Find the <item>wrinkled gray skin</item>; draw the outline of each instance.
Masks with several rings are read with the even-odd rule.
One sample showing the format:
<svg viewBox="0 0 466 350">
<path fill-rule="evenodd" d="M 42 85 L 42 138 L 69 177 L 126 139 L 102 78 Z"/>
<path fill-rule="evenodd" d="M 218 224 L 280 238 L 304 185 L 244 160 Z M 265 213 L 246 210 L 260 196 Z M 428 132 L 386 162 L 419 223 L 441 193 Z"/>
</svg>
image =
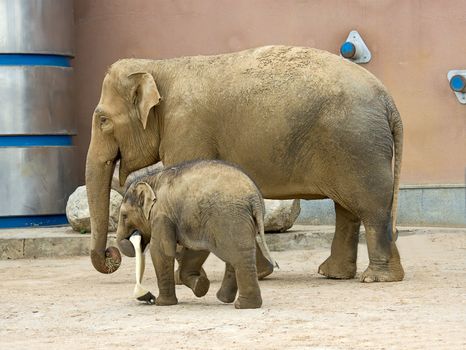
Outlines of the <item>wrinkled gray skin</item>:
<svg viewBox="0 0 466 350">
<path fill-rule="evenodd" d="M 256 266 L 256 250 L 261 250 L 268 257 L 270 269 L 273 269 L 273 261 L 266 246 L 265 241 L 258 239 L 261 244 L 256 243 L 257 234 L 264 240 L 264 206 L 262 196 L 254 183 L 238 169 L 222 162 L 209 160 L 184 163 L 161 171 L 156 175 L 144 176 L 130 186 L 125 195 L 121 206 L 117 237 L 122 252 L 133 246 L 127 241 L 134 231 L 138 230 L 142 236 L 142 250 L 150 242 L 150 250 L 157 277 L 159 295 L 156 301 L 156 305 L 172 305 L 178 302 L 175 294 L 174 263 L 177 243 L 187 248 L 179 269 L 182 282 L 193 290 L 196 296 L 206 295 L 210 282 L 198 272 L 210 251 L 226 262 L 225 276 L 217 296 L 222 302 L 233 302 L 239 290 L 239 295 L 235 304 L 235 308 L 259 308 L 262 303 Z"/>
<path fill-rule="evenodd" d="M 136 181 L 143 176 L 148 175 L 154 174 L 162 169 L 163 169 L 163 164 L 160 162 L 155 164 L 148 167 L 143 168 L 131 173 L 127 178 L 125 183 L 121 187 L 118 175 L 119 169 L 119 163 L 116 164 L 114 172 L 112 176 L 111 188 L 119 193 L 123 196 L 130 185 L 135 181 Z"/>
<path fill-rule="evenodd" d="M 367 70 L 328 52 L 300 47 L 270 46 L 230 54 L 161 60 L 124 59 L 113 64 L 104 79 L 101 98 L 94 112 L 91 141 L 87 157 L 86 176 L 92 228 L 91 258 L 96 270 L 105 273 L 113 272 L 121 264 L 117 248 L 106 249 L 109 193 L 112 173 L 116 161 L 120 160 L 120 183 L 124 183 L 129 173 L 161 160 L 167 166 L 194 159 L 221 159 L 239 165 L 257 184 L 266 199 L 315 199 L 330 198 L 335 202 L 336 228 L 330 256 L 319 268 L 320 273 L 330 278 L 351 278 L 355 276 L 358 236 L 361 220 L 365 225 L 370 263 L 360 279 L 365 282 L 402 280 L 404 275 L 394 238 L 402 147 L 402 122 L 392 99 L 382 84 Z"/>
<path fill-rule="evenodd" d="M 123 197 L 128 188 L 132 183 L 142 181 L 141 179 L 146 176 L 155 175 L 163 169 L 163 164 L 160 162 L 133 172 L 128 176 L 124 185 L 120 186 L 118 175 L 119 167 L 119 163 L 117 162 L 112 178 L 111 188 L 119 192 Z M 268 275 L 273 272 L 263 255 L 262 254 L 258 257 L 259 265 L 259 279 L 265 278 Z M 176 260 L 180 263 L 186 253 L 183 248 L 184 247 L 178 245 L 177 248 Z M 175 274 L 175 283 L 179 285 L 183 284 L 180 277 L 180 272 L 178 268 Z M 132 246 L 126 245 L 126 250 L 125 255 L 132 257 L 134 257 Z M 200 272 L 202 276 L 207 277 L 205 271 L 201 268 Z M 201 254 L 200 258 L 202 258 Z"/>
</svg>

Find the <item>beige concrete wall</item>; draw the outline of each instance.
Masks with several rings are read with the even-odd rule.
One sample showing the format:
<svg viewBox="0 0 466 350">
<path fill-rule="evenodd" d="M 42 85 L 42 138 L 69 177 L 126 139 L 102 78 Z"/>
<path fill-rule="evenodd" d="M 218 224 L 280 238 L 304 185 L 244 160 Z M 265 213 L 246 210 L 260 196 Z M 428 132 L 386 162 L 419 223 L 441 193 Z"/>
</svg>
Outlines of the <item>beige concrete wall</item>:
<svg viewBox="0 0 466 350">
<path fill-rule="evenodd" d="M 466 27 L 466 1 L 454 0 L 270 0 L 75 0 L 76 58 L 73 64 L 75 68 L 78 128 L 79 163 L 84 174 L 84 161 L 90 137 L 90 123 L 92 112 L 98 100 L 102 81 L 106 68 L 116 59 L 125 57 L 164 58 L 187 55 L 223 53 L 268 44 L 284 44 L 316 47 L 336 53 L 350 30 L 355 29 L 362 34 L 373 55 L 372 61 L 364 66 L 382 80 L 394 96 L 405 125 L 405 143 L 402 181 L 406 184 L 441 183 L 464 183 L 466 163 L 466 105 L 460 105 L 449 88 L 446 76 L 449 69 L 466 69 L 466 43 L 463 32 Z"/>
</svg>

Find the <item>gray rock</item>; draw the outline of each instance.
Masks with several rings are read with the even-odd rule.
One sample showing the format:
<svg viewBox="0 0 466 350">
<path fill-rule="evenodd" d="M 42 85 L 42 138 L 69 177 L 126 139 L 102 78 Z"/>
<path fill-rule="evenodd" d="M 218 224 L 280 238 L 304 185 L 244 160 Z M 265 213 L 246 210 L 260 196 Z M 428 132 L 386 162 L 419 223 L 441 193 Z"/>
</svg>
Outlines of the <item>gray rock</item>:
<svg viewBox="0 0 466 350">
<path fill-rule="evenodd" d="M 265 232 L 284 232 L 291 228 L 299 215 L 300 211 L 300 200 L 269 200 L 265 199 L 265 216 L 264 220 Z"/>
<path fill-rule="evenodd" d="M 86 186 L 80 186 L 69 197 L 66 208 L 66 215 L 70 224 L 75 231 L 82 232 L 90 232 L 90 216 L 87 197 Z M 110 212 L 108 231 L 116 231 L 118 222 L 119 211 L 123 197 L 117 191 L 111 190 L 110 197 L 109 214 Z"/>
</svg>

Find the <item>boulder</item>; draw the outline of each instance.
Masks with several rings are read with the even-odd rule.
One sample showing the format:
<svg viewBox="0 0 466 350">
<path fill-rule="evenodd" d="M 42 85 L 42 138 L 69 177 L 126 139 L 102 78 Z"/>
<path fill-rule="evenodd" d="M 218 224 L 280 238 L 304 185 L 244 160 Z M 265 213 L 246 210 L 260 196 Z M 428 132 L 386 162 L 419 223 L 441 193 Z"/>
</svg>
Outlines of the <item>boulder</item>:
<svg viewBox="0 0 466 350">
<path fill-rule="evenodd" d="M 66 207 L 66 215 L 70 224 L 74 230 L 82 233 L 86 232 L 90 232 L 90 216 L 87 197 L 86 186 L 80 186 L 69 197 Z M 119 211 L 123 197 L 117 191 L 111 190 L 109 210 L 110 213 L 108 231 L 116 231 L 118 223 Z"/>
<path fill-rule="evenodd" d="M 297 199 L 293 200 L 269 200 L 265 199 L 265 216 L 264 220 L 265 232 L 284 232 L 292 227 L 300 212 L 300 200 Z"/>
</svg>

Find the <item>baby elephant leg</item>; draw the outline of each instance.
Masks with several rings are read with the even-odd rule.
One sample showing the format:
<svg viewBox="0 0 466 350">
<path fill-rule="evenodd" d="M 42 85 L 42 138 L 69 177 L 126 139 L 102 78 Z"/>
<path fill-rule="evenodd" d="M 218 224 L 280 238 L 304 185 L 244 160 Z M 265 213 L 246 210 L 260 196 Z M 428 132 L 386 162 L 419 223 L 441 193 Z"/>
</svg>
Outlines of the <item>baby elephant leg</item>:
<svg viewBox="0 0 466 350">
<path fill-rule="evenodd" d="M 235 270 L 236 278 L 238 286 L 239 294 L 238 298 L 235 303 L 235 308 L 240 309 L 260 308 L 262 304 L 261 294 L 258 282 L 257 270 L 256 265 L 252 262 L 248 264 L 246 261 L 235 266 L 234 265 Z M 256 260 L 254 259 L 250 259 L 251 261 Z"/>
<path fill-rule="evenodd" d="M 218 291 L 216 295 L 219 300 L 225 303 L 231 303 L 235 300 L 238 288 L 236 278 L 235 271 L 233 267 L 230 263 L 225 263 L 225 272 L 221 287 Z"/>
<path fill-rule="evenodd" d="M 197 251 L 185 248 L 183 250 L 182 258 L 179 263 L 180 279 L 182 283 L 190 288 L 197 297 L 201 297 L 205 295 L 208 291 L 210 286 L 210 282 L 206 276 L 205 273 L 203 274 L 202 266 L 209 254 L 209 251 Z"/>
<path fill-rule="evenodd" d="M 177 246 L 176 255 L 176 259 L 178 263 L 179 267 L 182 263 L 185 253 L 186 248 L 179 245 Z M 182 285 L 184 284 L 180 276 L 180 269 L 178 266 L 178 268 L 175 272 L 175 283 L 178 285 Z M 205 271 L 201 266 L 199 271 L 200 275 L 206 278 L 207 278 Z"/>
<path fill-rule="evenodd" d="M 263 279 L 272 273 L 274 269 L 274 265 L 265 257 L 259 245 L 256 242 L 256 260 L 258 279 L 261 280 Z"/>
<path fill-rule="evenodd" d="M 161 306 L 178 304 L 175 292 L 174 270 L 174 266 L 176 246 L 176 233 L 172 223 L 164 217 L 156 218 L 154 225 L 156 228 L 152 234 L 150 245 L 150 252 L 156 274 L 159 291 L 159 295 L 156 299 L 155 304 Z"/>
<path fill-rule="evenodd" d="M 161 306 L 169 305 L 173 305 L 178 303 L 175 292 L 174 271 L 174 257 L 164 256 L 162 252 L 153 245 L 151 243 L 151 255 L 154 265 L 156 273 L 157 278 L 157 282 L 159 289 L 159 295 L 156 299 L 155 304 Z"/>
</svg>

